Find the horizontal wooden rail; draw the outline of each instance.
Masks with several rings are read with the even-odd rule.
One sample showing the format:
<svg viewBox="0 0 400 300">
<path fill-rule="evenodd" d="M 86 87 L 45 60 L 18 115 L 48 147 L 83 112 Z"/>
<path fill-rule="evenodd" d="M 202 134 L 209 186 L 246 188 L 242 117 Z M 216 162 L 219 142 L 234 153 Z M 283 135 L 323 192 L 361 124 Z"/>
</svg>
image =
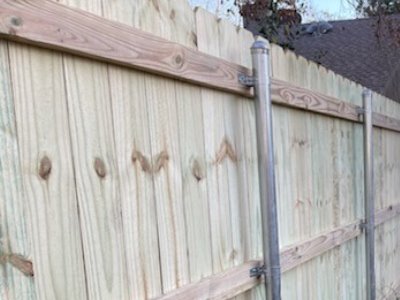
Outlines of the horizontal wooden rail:
<svg viewBox="0 0 400 300">
<path fill-rule="evenodd" d="M 361 226 L 361 222 L 358 221 L 351 224 L 338 228 L 334 230 L 318 236 L 307 241 L 295 244 L 281 250 L 281 264 L 282 272 L 286 272 L 314 258 L 319 256 L 328 251 L 348 241 L 357 237 L 362 233 Z"/>
<path fill-rule="evenodd" d="M 392 206 L 392 205 L 386 208 L 379 210 L 375 215 L 375 225 L 378 226 L 400 215 L 400 204 L 399 204 Z"/>
<path fill-rule="evenodd" d="M 300 87 L 288 83 L 277 79 L 272 79 L 271 91 L 272 101 L 277 104 L 305 110 L 334 117 L 348 120 L 358 122 L 360 121 L 358 111 L 360 107 L 344 102 L 332 97 Z"/>
<path fill-rule="evenodd" d="M 251 75 L 251 70 L 244 67 L 155 36 L 129 26 L 108 20 L 87 12 L 59 4 L 53 1 L 44 0 L 40 1 L 32 0 L 0 0 L 0 36 L 8 39 L 27 43 L 42 47 L 64 51 L 70 53 L 114 63 L 157 74 L 199 84 L 205 86 L 243 95 L 247 97 L 252 97 L 251 89 L 239 83 L 238 78 L 239 74 Z"/>
<path fill-rule="evenodd" d="M 253 97 L 253 90 L 239 83 L 238 78 L 239 74 L 251 75 L 252 71 L 247 68 L 158 37 L 132 27 L 105 19 L 85 11 L 68 7 L 49 0 L 36 1 L 32 0 L 0 0 L 0 36 L 7 39 L 66 52 L 128 67 L 228 92 L 242 95 L 249 98 Z M 360 122 L 358 114 L 360 107 L 317 92 L 312 91 L 277 79 L 271 79 L 272 99 L 275 104 L 291 107 L 356 122 Z M 373 119 L 374 126 L 400 132 L 400 121 L 374 112 Z"/>
<path fill-rule="evenodd" d="M 251 278 L 249 275 L 249 270 L 259 265 L 261 262 L 257 261 L 253 261 L 231 269 L 216 275 L 213 275 L 197 283 L 191 284 L 155 299 L 160 300 L 175 300 L 198 299 L 228 299 L 236 296 L 256 286 L 261 283 L 261 280 L 256 278 Z"/>
<path fill-rule="evenodd" d="M 195 299 L 199 298 L 212 299 L 227 299 L 233 297 L 253 288 L 262 282 L 260 280 L 249 277 L 249 270 L 254 267 L 263 263 L 261 261 L 252 261 L 219 274 L 208 277 L 197 283 L 193 283 L 162 296 L 155 299 L 160 300 L 185 299 Z M 306 241 L 300 242 L 281 249 L 281 270 L 283 273 L 293 269 L 304 263 L 313 259 L 361 235 L 362 231 L 361 227 L 362 221 L 357 221 L 352 223 L 319 235 Z M 375 215 L 376 225 L 377 226 L 399 215 L 400 215 L 400 204 L 395 206 L 390 206 L 384 209 L 377 211 Z"/>
<path fill-rule="evenodd" d="M 400 132 L 400 120 L 386 116 L 382 114 L 378 113 L 373 113 L 373 124 L 375 127 L 379 127 L 385 129 L 391 130 L 393 131 Z"/>
</svg>

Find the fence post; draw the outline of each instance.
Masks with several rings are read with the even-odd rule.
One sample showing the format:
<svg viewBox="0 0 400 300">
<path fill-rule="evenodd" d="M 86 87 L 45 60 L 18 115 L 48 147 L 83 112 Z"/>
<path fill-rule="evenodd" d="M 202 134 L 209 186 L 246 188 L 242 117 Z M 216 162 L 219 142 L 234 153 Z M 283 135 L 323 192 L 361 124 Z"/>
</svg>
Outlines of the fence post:
<svg viewBox="0 0 400 300">
<path fill-rule="evenodd" d="M 266 299 L 271 300 L 281 300 L 281 278 L 280 259 L 278 229 L 277 209 L 274 166 L 273 134 L 272 125 L 272 105 L 270 91 L 270 78 L 269 45 L 261 41 L 256 41 L 251 48 L 254 74 L 255 102 L 256 129 L 257 133 L 258 164 L 260 189 L 262 224 L 263 244 L 264 266 L 262 267 L 265 278 L 266 294 Z"/>
<path fill-rule="evenodd" d="M 363 92 L 364 132 L 364 187 L 365 201 L 364 205 L 365 213 L 365 220 L 364 224 L 366 247 L 366 278 L 367 300 L 375 300 L 376 298 L 375 260 L 375 236 L 374 232 L 375 228 L 375 214 L 374 191 L 374 177 L 373 154 L 373 132 L 372 109 L 372 92 L 366 88 Z"/>
</svg>

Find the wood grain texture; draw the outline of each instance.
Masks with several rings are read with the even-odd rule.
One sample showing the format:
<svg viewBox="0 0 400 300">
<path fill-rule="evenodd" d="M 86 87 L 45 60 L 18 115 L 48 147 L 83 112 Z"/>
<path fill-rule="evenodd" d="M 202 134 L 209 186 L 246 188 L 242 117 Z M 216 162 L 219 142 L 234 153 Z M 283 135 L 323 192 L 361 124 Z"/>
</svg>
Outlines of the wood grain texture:
<svg viewBox="0 0 400 300">
<path fill-rule="evenodd" d="M 147 108 L 153 165 L 163 166 L 154 173 L 154 186 L 159 234 L 161 270 L 163 293 L 169 292 L 184 285 L 189 283 L 189 269 L 185 213 L 185 205 L 183 195 L 182 173 L 177 106 L 177 93 L 175 82 L 154 76 L 147 76 L 145 82 L 146 90 Z M 173 39 L 173 34 L 170 30 L 171 23 L 169 17 L 170 13 L 168 1 L 144 1 L 139 20 L 140 26 L 158 36 L 164 38 Z"/>
<path fill-rule="evenodd" d="M 2 0 L 0 4 L 0 35 L 6 38 L 30 43 L 39 46 L 65 51 L 71 53 L 99 59 L 137 68 L 138 69 L 199 84 L 249 96 L 251 90 L 241 85 L 238 81 L 238 74 L 250 74 L 248 69 L 211 56 L 200 53 L 195 50 L 155 36 L 155 32 L 151 35 L 137 29 L 107 20 L 82 10 L 74 9 L 48 0 L 39 2 L 29 0 L 16 2 L 7 0 Z M 158 4 L 159 9 L 163 7 Z M 147 19 L 153 21 L 157 19 Z"/>
<path fill-rule="evenodd" d="M 124 245 L 127 267 L 127 282 L 129 289 L 129 297 L 135 299 L 146 299 L 155 297 L 162 294 L 162 287 L 160 263 L 160 253 L 153 174 L 152 155 L 150 137 L 150 127 L 147 110 L 145 80 L 146 74 L 117 66 L 109 65 L 108 70 L 110 85 L 113 116 L 113 125 L 115 137 L 115 143 L 120 184 Z M 124 1 L 102 1 L 104 17 L 131 25 L 139 26 L 139 13 L 145 2 L 136 0 L 135 5 L 129 5 Z"/>
<path fill-rule="evenodd" d="M 38 46 L 52 48 L 72 53 L 128 66 L 142 70 L 234 93 L 242 94 L 248 97 L 252 97 L 252 91 L 238 83 L 238 74 L 251 75 L 251 70 L 240 65 L 199 52 L 192 48 L 147 34 L 137 29 L 103 19 L 84 11 L 70 8 L 50 1 L 43 1 L 40 7 L 35 5 L 34 1 L 27 0 L 17 3 L 7 0 L 3 0 L 0 4 L 1 10 L 0 34 L 6 38 L 34 44 Z M 279 80 L 272 80 L 272 93 L 274 102 L 354 121 L 358 121 L 357 106 L 336 99 L 328 96 L 305 89 L 287 85 Z M 376 114 L 373 119 L 376 126 L 400 132 L 400 120 Z M 192 35 L 185 33 L 185 39 L 189 36 L 193 43 L 196 39 L 192 31 Z M 177 9 L 181 6 L 176 6 L 174 10 L 174 17 Z M 174 28 L 170 25 L 169 30 Z"/>
<path fill-rule="evenodd" d="M 258 266 L 260 262 L 255 261 L 253 262 L 249 262 L 239 266 L 219 273 L 203 280 L 199 283 L 191 284 L 173 292 L 155 299 L 153 300 L 167 300 L 206 299 L 220 300 L 225 299 L 229 299 L 246 291 L 260 284 L 261 280 L 249 277 L 249 270 L 254 267 Z"/>
<path fill-rule="evenodd" d="M 288 271 L 309 260 L 319 256 L 332 249 L 343 244 L 348 241 L 357 237 L 361 234 L 360 222 L 356 222 L 342 227 L 304 242 L 300 242 L 300 243 L 281 250 L 281 258 L 282 272 Z"/>
<path fill-rule="evenodd" d="M 271 92 L 273 102 L 278 104 L 285 105 L 323 114 L 358 122 L 359 118 L 357 110 L 357 106 L 339 100 L 311 90 L 303 87 L 301 88 L 287 82 L 277 79 L 272 79 Z"/>
<path fill-rule="evenodd" d="M 27 198 L 24 192 L 23 183 L 23 173 L 21 168 L 19 154 L 18 137 L 16 125 L 16 118 L 14 108 L 14 98 L 12 90 L 12 83 L 10 71 L 8 44 L 4 41 L 0 41 L 0 157 L 0 257 L 4 258 L 13 255 L 21 256 L 25 259 L 31 261 L 33 257 L 32 240 L 32 232 L 31 219 L 26 204 Z M 10 264 L 8 260 L 0 259 L 0 298 L 13 300 L 16 299 L 36 299 L 36 288 L 34 284 L 34 278 L 26 275 L 14 265 Z"/>
<path fill-rule="evenodd" d="M 206 170 L 209 195 L 210 223 L 211 227 L 213 270 L 214 274 L 233 267 L 235 257 L 231 219 L 231 211 L 229 193 L 229 189 L 228 164 L 236 159 L 234 148 L 233 148 L 231 136 L 227 137 L 227 132 L 225 126 L 225 106 L 227 97 L 218 92 L 206 89 L 201 89 L 202 96 L 203 114 L 204 131 L 206 158 Z M 201 9 L 196 9 L 196 14 L 198 45 L 199 50 L 215 55 L 219 55 L 220 51 L 219 41 L 219 32 L 217 19 L 209 13 Z M 213 37 L 218 37 L 213 43 L 208 42 Z"/>
<path fill-rule="evenodd" d="M 379 225 L 388 221 L 399 216 L 400 214 L 400 204 L 395 204 L 397 205 L 390 205 L 389 207 L 379 210 L 375 215 L 375 226 L 379 226 Z"/>
<path fill-rule="evenodd" d="M 88 298 L 101 299 L 122 299 L 130 297 L 127 283 L 126 260 L 124 246 L 121 210 L 120 183 L 117 169 L 114 134 L 109 82 L 107 65 L 99 63 L 93 64 L 93 60 L 65 55 L 63 60 L 72 148 L 75 170 L 78 202 L 80 210 L 82 235 Z M 102 11 L 101 1 L 87 1 L 63 0 L 61 3 L 77 7 L 101 15 Z"/>
<path fill-rule="evenodd" d="M 86 298 L 84 263 L 81 236 L 71 149 L 62 59 L 60 54 L 23 45 L 10 43 L 10 63 L 12 70 L 12 84 L 16 114 L 18 137 L 23 178 L 31 224 L 33 253 L 33 260 L 38 299 L 56 299 Z"/>
<path fill-rule="evenodd" d="M 277 192 L 279 201 L 280 239 L 282 245 L 286 247 L 312 239 L 322 232 L 328 232 L 333 228 L 338 228 L 360 218 L 356 213 L 362 199 L 358 195 L 359 185 L 347 184 L 347 178 L 363 178 L 359 176 L 360 160 L 352 161 L 352 150 L 341 153 L 342 149 L 354 149 L 350 141 L 360 139 L 359 131 L 353 131 L 352 125 L 361 126 L 346 120 L 337 120 L 327 115 L 307 110 L 302 112 L 286 106 L 273 106 L 274 131 L 277 183 Z M 318 259 L 312 259 L 284 273 L 282 277 L 282 285 L 283 299 L 325 299 L 362 298 L 362 282 L 355 271 L 360 262 L 356 254 L 360 244 L 359 239 L 353 239 L 320 255 Z M 274 79 L 286 82 L 288 86 L 297 87 L 327 96 L 331 99 L 336 99 L 333 103 L 338 104 L 337 99 L 349 99 L 353 108 L 360 104 L 347 88 L 343 88 L 349 93 L 344 95 L 339 93 L 340 87 L 345 85 L 334 74 L 274 45 L 271 45 L 272 74 Z M 302 98 L 303 93 L 299 91 L 299 99 L 303 99 L 303 108 L 308 102 Z M 319 277 L 315 274 L 325 274 Z"/>
</svg>

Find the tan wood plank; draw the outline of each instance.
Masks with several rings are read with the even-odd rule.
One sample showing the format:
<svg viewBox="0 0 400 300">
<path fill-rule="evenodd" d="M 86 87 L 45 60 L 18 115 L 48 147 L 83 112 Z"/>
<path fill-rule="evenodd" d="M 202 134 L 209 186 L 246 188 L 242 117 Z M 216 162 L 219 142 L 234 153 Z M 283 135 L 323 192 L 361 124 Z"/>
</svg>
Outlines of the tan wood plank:
<svg viewBox="0 0 400 300">
<path fill-rule="evenodd" d="M 114 146 L 114 137 L 106 66 L 94 64 L 84 59 L 73 57 L 65 57 L 65 73 L 67 88 L 68 102 L 73 154 L 76 173 L 77 192 L 81 214 L 81 223 L 85 261 L 87 284 L 89 298 L 102 299 L 123 298 L 127 296 L 126 273 L 126 266 L 122 236 L 122 223 L 120 211 L 119 178 L 116 168 L 116 158 Z"/>
<path fill-rule="evenodd" d="M 344 226 L 332 231 L 296 245 L 291 245 L 289 248 L 281 250 L 281 256 L 282 272 L 285 272 L 293 268 L 334 248 L 360 235 L 361 233 L 360 222 L 356 222 L 345 226 Z"/>
<path fill-rule="evenodd" d="M 396 204 L 398 205 L 391 205 L 388 207 L 380 210 L 376 212 L 375 217 L 375 225 L 378 226 L 400 215 L 400 204 Z"/>
<path fill-rule="evenodd" d="M 14 108 L 14 98 L 12 90 L 12 83 L 10 71 L 8 46 L 7 42 L 0 41 L 0 275 L 0 298 L 13 300 L 16 299 L 36 299 L 36 291 L 34 279 L 31 275 L 35 265 L 32 265 L 33 261 L 34 252 L 32 248 L 32 220 L 26 208 L 26 204 L 29 199 L 25 196 L 23 185 L 23 172 L 19 155 L 18 135 L 16 125 L 16 118 Z M 21 258 L 23 265 L 12 264 L 9 258 L 14 257 Z M 24 270 L 24 266 L 29 267 Z"/>
<path fill-rule="evenodd" d="M 155 195 L 157 210 L 160 250 L 160 258 L 163 292 L 166 293 L 189 283 L 189 272 L 188 249 L 185 218 L 185 205 L 183 195 L 183 185 L 182 172 L 177 105 L 177 91 L 175 82 L 150 75 L 145 79 L 147 107 L 147 111 L 149 119 Z M 170 39 L 176 38 L 171 28 L 170 12 L 170 4 L 166 1 L 157 1 L 146 1 L 138 17 L 141 28 L 145 29 L 160 37 Z"/>
<path fill-rule="evenodd" d="M 373 124 L 374 126 L 390 130 L 398 132 L 400 132 L 400 120 L 378 113 L 373 113 Z"/>
<path fill-rule="evenodd" d="M 116 22 L 108 21 L 84 11 L 70 8 L 50 1 L 42 1 L 38 7 L 34 1 L 28 0 L 18 3 L 8 0 L 3 0 L 0 4 L 1 10 L 0 35 L 6 38 L 25 42 L 104 60 L 171 77 L 251 97 L 252 93 L 250 89 L 243 87 L 238 81 L 238 74 L 251 74 L 250 69 L 197 51 L 193 49 L 154 36 Z M 275 103 L 292 106 L 337 117 L 358 122 L 357 106 L 343 102 L 339 102 L 334 98 L 293 86 L 288 86 L 280 80 L 272 80 L 272 87 L 273 99 Z M 400 120 L 376 114 L 374 118 L 375 124 L 379 127 L 400 131 Z M 68 36 L 76 37 L 67 39 Z"/>
<path fill-rule="evenodd" d="M 206 158 L 206 176 L 209 194 L 210 223 L 211 227 L 213 272 L 214 274 L 230 268 L 234 266 L 235 252 L 234 252 L 229 193 L 228 160 L 234 161 L 237 159 L 233 146 L 231 136 L 228 135 L 225 125 L 225 113 L 224 109 L 227 100 L 226 96 L 218 92 L 206 89 L 201 89 L 202 96 L 204 131 Z M 196 14 L 198 45 L 199 50 L 215 55 L 220 54 L 218 23 L 216 17 L 209 13 L 201 9 L 196 9 Z M 215 39 L 212 43 L 208 41 Z"/>
<path fill-rule="evenodd" d="M 20 153 L 24 184 L 31 221 L 32 241 L 34 257 L 35 282 L 38 298 L 45 299 L 81 299 L 86 297 L 85 277 L 79 214 L 77 203 L 75 180 L 70 143 L 70 138 L 62 59 L 61 54 L 24 45 L 11 43 L 10 48 L 10 64 L 12 68 L 12 77 Z"/>
<path fill-rule="evenodd" d="M 108 72 L 107 65 L 100 63 L 94 64 L 92 60 L 73 56 L 64 55 L 64 73 L 66 84 L 67 98 L 73 156 L 75 168 L 78 200 L 81 216 L 81 224 L 88 299 L 122 299 L 130 297 L 127 283 L 126 260 L 124 248 L 120 192 L 120 180 L 117 168 L 117 159 L 115 149 L 115 144 Z M 102 11 L 101 2 L 96 0 L 81 1 L 77 0 L 62 0 L 61 3 L 77 7 L 101 15 Z M 53 5 L 49 2 L 44 2 L 39 5 L 43 10 L 47 9 L 46 4 Z"/>
<path fill-rule="evenodd" d="M 175 300 L 198 299 L 200 300 L 205 299 L 211 299 L 216 300 L 229 299 L 246 291 L 260 284 L 261 280 L 256 278 L 249 277 L 249 270 L 254 267 L 259 265 L 260 262 L 255 261 L 253 262 L 249 262 L 239 266 L 209 277 L 198 283 L 191 284 L 166 295 L 153 299 L 156 300 Z"/>
<path fill-rule="evenodd" d="M 356 106 L 325 95 L 321 93 L 311 91 L 311 90 L 296 86 L 278 79 L 274 79 L 272 82 L 271 89 L 272 99 L 274 103 L 307 110 L 336 117 L 358 122 L 359 118 Z"/>
<path fill-rule="evenodd" d="M 249 269 L 262 263 L 261 261 L 252 261 L 209 277 L 197 283 L 191 284 L 155 299 L 161 300 L 174 299 L 226 299 L 240 294 L 259 285 L 261 281 L 249 277 Z M 288 246 L 281 250 L 282 272 L 287 272 L 333 249 L 342 245 L 351 240 L 360 236 L 361 232 L 360 226 L 362 222 L 358 221 L 338 228 L 334 230 L 317 236 L 309 240 Z"/>
<path fill-rule="evenodd" d="M 212 196 L 208 194 L 206 175 L 206 162 L 203 115 L 201 88 L 190 84 L 185 84 L 175 81 L 178 127 L 182 173 L 183 200 L 184 204 L 187 241 L 187 248 L 190 282 L 195 282 L 212 274 L 212 259 L 211 232 L 209 208 L 209 198 L 211 202 Z M 195 15 L 187 0 L 178 0 L 174 1 L 158 1 L 168 3 L 168 10 L 164 10 L 163 27 L 170 28 L 169 36 L 162 36 L 192 49 L 197 49 L 197 29 Z"/>
<path fill-rule="evenodd" d="M 151 157 L 150 126 L 147 111 L 145 79 L 146 81 L 146 74 L 118 66 L 108 65 L 108 74 L 110 83 L 115 143 L 120 184 L 124 245 L 127 267 L 127 282 L 129 289 L 129 297 L 133 299 L 146 299 L 155 297 L 162 294 L 162 288 L 160 262 L 160 252 L 157 222 L 157 215 Z M 126 1 L 102 1 L 104 17 L 131 25 L 139 26 L 139 13 L 144 5 L 144 1 L 135 1 L 135 5 L 127 5 Z"/>
<path fill-rule="evenodd" d="M 10 39 L 27 42 L 39 46 L 62 50 L 72 53 L 104 60 L 171 77 L 249 96 L 251 90 L 238 83 L 238 74 L 244 74 L 250 75 L 249 69 L 199 52 L 195 50 L 116 22 L 109 21 L 87 12 L 81 10 L 70 8 L 48 0 L 39 2 L 30 0 L 17 2 L 9 0 L 2 0 L 0 4 L 0 36 Z"/>
</svg>

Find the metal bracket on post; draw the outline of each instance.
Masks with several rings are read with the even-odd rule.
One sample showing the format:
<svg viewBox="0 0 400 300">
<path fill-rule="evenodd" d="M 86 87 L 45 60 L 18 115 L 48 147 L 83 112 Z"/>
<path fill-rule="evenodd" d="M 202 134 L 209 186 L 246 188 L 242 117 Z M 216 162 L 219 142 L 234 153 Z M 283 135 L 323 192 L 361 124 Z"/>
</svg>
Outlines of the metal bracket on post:
<svg viewBox="0 0 400 300">
<path fill-rule="evenodd" d="M 240 74 L 239 73 L 238 78 L 239 83 L 247 87 L 254 87 L 255 83 L 255 78 L 253 76 L 249 76 L 244 74 Z"/>
<path fill-rule="evenodd" d="M 265 275 L 266 273 L 266 268 L 263 264 L 263 266 L 258 266 L 251 269 L 250 270 L 250 277 L 256 277 L 258 278 Z"/>
<path fill-rule="evenodd" d="M 375 300 L 376 298 L 375 258 L 375 236 L 374 232 L 375 228 L 375 215 L 374 192 L 374 179 L 373 156 L 373 133 L 372 110 L 372 92 L 369 90 L 363 90 L 363 101 L 364 109 L 363 107 L 364 121 L 363 119 L 364 127 L 364 187 L 365 201 L 364 205 L 365 209 L 365 219 L 362 225 L 362 228 L 365 233 L 366 257 L 366 273 L 367 283 L 366 285 L 367 291 L 366 290 L 367 300 Z"/>
<path fill-rule="evenodd" d="M 266 300 L 281 300 L 281 276 L 278 228 L 277 205 L 275 181 L 275 173 L 272 120 L 272 104 L 270 84 L 270 68 L 269 47 L 264 41 L 256 41 L 251 48 L 252 54 L 254 77 L 252 80 L 246 82 L 254 84 L 255 98 L 255 109 L 257 140 L 258 164 L 260 196 L 261 207 L 263 250 L 264 266 L 253 268 L 250 272 L 250 276 L 265 276 Z"/>
</svg>

